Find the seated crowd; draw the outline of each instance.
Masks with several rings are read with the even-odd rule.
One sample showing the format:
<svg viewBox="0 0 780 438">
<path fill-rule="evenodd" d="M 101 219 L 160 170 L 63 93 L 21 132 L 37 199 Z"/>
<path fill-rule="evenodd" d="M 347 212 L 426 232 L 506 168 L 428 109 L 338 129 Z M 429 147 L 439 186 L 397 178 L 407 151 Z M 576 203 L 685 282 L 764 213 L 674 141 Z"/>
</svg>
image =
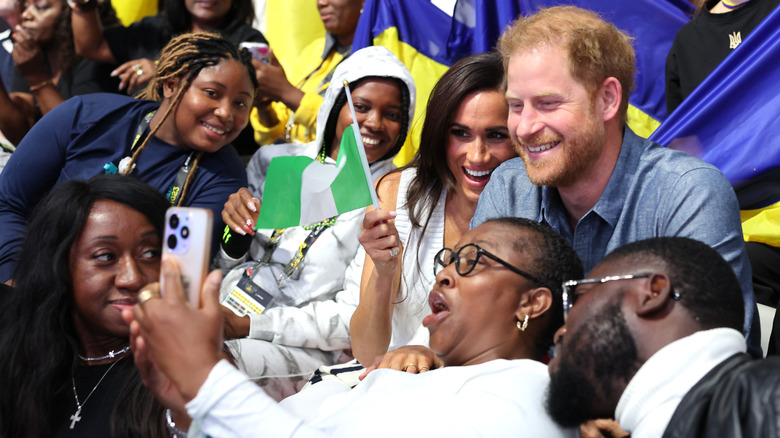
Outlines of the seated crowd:
<svg viewBox="0 0 780 438">
<path fill-rule="evenodd" d="M 763 357 L 751 265 L 743 238 L 737 197 L 727 178 L 712 165 L 634 134 L 627 125 L 628 101 L 637 67 L 631 37 L 592 11 L 573 6 L 549 7 L 513 21 L 492 51 L 464 57 L 453 64 L 431 90 L 412 161 L 398 168 L 395 159 L 411 132 L 418 93 L 411 71 L 385 46 L 351 49 L 364 0 L 319 0 L 317 4 L 326 34 L 302 51 L 296 65 L 283 69 L 273 54 L 254 56 L 269 42 L 253 26 L 252 0 L 161 0 L 158 14 L 122 27 L 108 0 L 26 0 L 12 3 L 14 36 L 10 77 L 0 82 L 0 138 L 15 145 L 0 177 L 0 436 L 287 437 L 395 435 L 484 436 L 780 437 L 780 359 Z M 288 209 L 272 203 L 274 165 L 282 159 L 300 160 L 302 189 L 341 199 L 325 177 L 305 178 L 310 169 L 347 170 L 353 139 L 358 145 L 375 204 L 280 228 L 261 227 L 263 208 Z M 201 281 L 199 301 L 186 299 L 188 262 L 165 255 L 167 207 L 201 207 L 213 218 L 209 250 L 197 254 L 214 270 Z M 700 12 L 681 34 L 720 14 L 743 18 L 748 33 L 777 0 L 720 1 L 701 1 Z M 685 43 L 677 39 L 667 64 L 670 109 L 690 92 Z"/>
</svg>

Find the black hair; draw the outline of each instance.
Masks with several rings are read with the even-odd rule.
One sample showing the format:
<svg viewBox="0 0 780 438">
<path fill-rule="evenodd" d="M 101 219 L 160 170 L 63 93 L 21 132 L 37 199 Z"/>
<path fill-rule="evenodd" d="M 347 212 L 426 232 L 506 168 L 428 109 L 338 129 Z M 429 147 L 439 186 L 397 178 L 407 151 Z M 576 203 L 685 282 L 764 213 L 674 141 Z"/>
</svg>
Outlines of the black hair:
<svg viewBox="0 0 780 438">
<path fill-rule="evenodd" d="M 410 98 L 410 93 L 407 84 L 399 78 L 392 77 L 366 76 L 350 84 L 352 90 L 356 89 L 363 81 L 374 78 L 392 79 L 396 84 L 399 90 L 401 99 L 401 118 L 400 135 L 395 145 L 383 156 L 376 161 L 381 161 L 393 157 L 399 152 L 406 139 L 411 121 L 409 116 Z M 326 151 L 326 155 L 329 155 L 333 140 L 335 136 L 340 111 L 347 102 L 346 89 L 344 87 L 336 97 L 329 113 L 323 135 L 323 146 Z"/>
<path fill-rule="evenodd" d="M 192 24 L 191 15 L 187 9 L 185 4 L 185 0 L 163 0 L 162 5 L 161 15 L 175 35 L 190 32 Z M 213 30 L 223 33 L 230 34 L 243 24 L 251 24 L 254 19 L 254 9 L 251 0 L 231 0 L 231 5 L 219 28 Z"/>
<path fill-rule="evenodd" d="M 66 181 L 55 188 L 35 207 L 26 230 L 17 266 L 14 273 L 15 291 L 5 298 L 7 305 L 0 317 L 0 379 L 3 389 L 0 398 L 0 436 L 50 436 L 55 425 L 49 423 L 54 400 L 71 389 L 71 376 L 76 367 L 79 349 L 73 317 L 74 301 L 70 262 L 71 249 L 80 236 L 93 205 L 100 200 L 110 200 L 127 206 L 143 214 L 154 227 L 161 239 L 164 226 L 164 213 L 169 204 L 161 193 L 135 178 L 116 175 L 99 175 L 87 181 Z M 131 411 L 137 407 L 129 406 L 124 411 Z M 136 376 L 136 385 L 140 385 L 140 378 Z"/>
<path fill-rule="evenodd" d="M 704 329 L 727 327 L 742 331 L 744 323 L 744 301 L 740 284 L 732 268 L 717 251 L 706 244 L 693 239 L 682 237 L 658 237 L 633 242 L 619 248 L 607 255 L 599 264 L 612 263 L 629 264 L 638 268 L 643 265 L 654 265 L 669 277 L 673 289 L 680 294 L 679 303 L 686 308 L 697 322 Z"/>
<path fill-rule="evenodd" d="M 562 284 L 567 280 L 583 278 L 584 273 L 583 264 L 575 251 L 567 241 L 553 229 L 546 224 L 523 218 L 511 217 L 489 219 L 486 223 L 497 223 L 527 230 L 535 234 L 535 238 L 530 241 L 524 237 L 513 242 L 513 248 L 520 253 L 529 254 L 527 258 L 530 262 L 530 266 L 522 268 L 541 281 L 540 285 L 548 288 L 552 291 L 553 302 L 549 311 L 551 315 L 544 329 L 537 339 L 537 351 L 544 354 L 553 343 L 554 333 L 563 325 Z"/>
</svg>

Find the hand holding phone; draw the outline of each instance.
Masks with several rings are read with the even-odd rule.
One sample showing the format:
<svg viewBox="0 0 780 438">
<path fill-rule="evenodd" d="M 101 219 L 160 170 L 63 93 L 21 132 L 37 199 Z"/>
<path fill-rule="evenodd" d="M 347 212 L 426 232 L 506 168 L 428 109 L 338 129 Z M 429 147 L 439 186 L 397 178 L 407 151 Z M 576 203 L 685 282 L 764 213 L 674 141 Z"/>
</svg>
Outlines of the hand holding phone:
<svg viewBox="0 0 780 438">
<path fill-rule="evenodd" d="M 211 210 L 201 208 L 171 207 L 166 211 L 163 251 L 163 257 L 172 257 L 177 260 L 181 274 L 183 290 L 190 304 L 195 307 L 199 306 L 200 289 L 208 271 L 212 234 L 213 220 Z M 165 293 L 166 287 L 162 274 L 160 280 L 161 294 Z"/>
</svg>

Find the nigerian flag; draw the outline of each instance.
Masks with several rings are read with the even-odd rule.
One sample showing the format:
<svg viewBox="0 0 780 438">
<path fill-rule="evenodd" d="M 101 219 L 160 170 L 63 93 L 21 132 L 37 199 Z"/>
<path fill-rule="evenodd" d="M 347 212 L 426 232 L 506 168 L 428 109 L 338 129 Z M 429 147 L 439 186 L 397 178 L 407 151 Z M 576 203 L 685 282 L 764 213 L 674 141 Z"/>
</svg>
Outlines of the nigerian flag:
<svg viewBox="0 0 780 438">
<path fill-rule="evenodd" d="M 311 158 L 303 156 L 274 157 L 270 162 L 264 187 L 264 194 L 256 228 L 265 229 L 307 225 L 372 204 L 372 186 L 369 177 L 368 164 L 362 156 L 362 144 L 357 127 L 353 124 L 346 128 L 343 134 L 335 166 L 331 164 L 323 164 Z"/>
</svg>

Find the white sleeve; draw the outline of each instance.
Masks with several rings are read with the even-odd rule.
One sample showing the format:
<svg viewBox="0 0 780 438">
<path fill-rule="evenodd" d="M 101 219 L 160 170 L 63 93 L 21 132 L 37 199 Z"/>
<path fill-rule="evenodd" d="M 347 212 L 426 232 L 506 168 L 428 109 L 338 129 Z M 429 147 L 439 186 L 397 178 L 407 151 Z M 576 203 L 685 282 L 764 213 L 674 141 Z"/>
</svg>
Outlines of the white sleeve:
<svg viewBox="0 0 780 438">
<path fill-rule="evenodd" d="M 339 291 L 333 300 L 311 302 L 301 307 L 277 307 L 269 309 L 259 315 L 250 315 L 251 322 L 249 338 L 264 340 L 291 347 L 315 348 L 326 351 L 332 351 L 350 348 L 349 326 L 351 318 L 359 302 L 361 277 L 365 258 L 365 250 L 359 245 L 356 256 L 348 266 L 345 277 L 343 290 Z"/>
<path fill-rule="evenodd" d="M 240 437 L 269 436 L 283 438 L 296 438 L 325 437 L 325 435 L 308 426 L 281 407 L 243 374 L 223 359 L 214 367 L 194 398 L 186 404 L 187 411 L 193 420 L 188 436 L 208 436 L 224 438 Z"/>
</svg>

